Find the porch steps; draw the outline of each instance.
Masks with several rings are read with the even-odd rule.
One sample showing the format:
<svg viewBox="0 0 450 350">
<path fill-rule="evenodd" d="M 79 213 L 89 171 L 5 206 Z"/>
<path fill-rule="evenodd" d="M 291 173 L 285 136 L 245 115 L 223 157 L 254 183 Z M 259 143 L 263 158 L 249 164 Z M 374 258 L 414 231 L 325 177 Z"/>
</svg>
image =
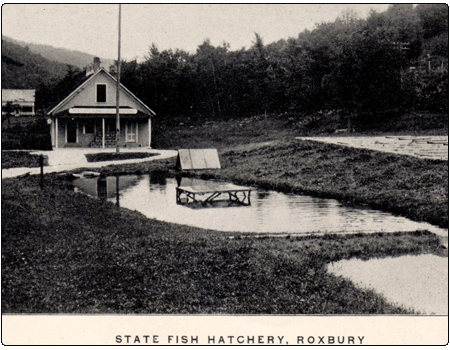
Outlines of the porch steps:
<svg viewBox="0 0 450 350">
<path fill-rule="evenodd" d="M 102 148 L 103 146 L 102 142 L 101 141 L 99 142 L 92 141 L 90 144 L 90 147 L 93 148 Z M 111 148 L 116 147 L 116 141 L 106 141 L 105 139 L 105 147 L 107 148 Z"/>
<path fill-rule="evenodd" d="M 105 147 L 108 148 L 112 147 L 116 147 L 116 136 L 115 132 L 106 132 L 105 135 Z M 103 147 L 103 143 L 102 139 L 103 139 L 101 130 L 96 135 L 93 141 L 90 142 L 90 147 L 93 148 L 101 148 Z"/>
</svg>

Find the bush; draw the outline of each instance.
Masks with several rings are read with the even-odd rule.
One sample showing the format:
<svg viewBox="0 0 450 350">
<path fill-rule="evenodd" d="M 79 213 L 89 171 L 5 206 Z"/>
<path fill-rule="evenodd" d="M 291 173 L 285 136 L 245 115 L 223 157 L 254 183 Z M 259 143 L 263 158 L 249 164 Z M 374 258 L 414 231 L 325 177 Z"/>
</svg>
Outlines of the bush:
<svg viewBox="0 0 450 350">
<path fill-rule="evenodd" d="M 36 133 L 31 133 L 27 135 L 25 135 L 22 139 L 22 143 L 23 149 L 27 149 L 48 150 L 52 150 L 51 141 L 49 138 L 48 135 Z"/>
<path fill-rule="evenodd" d="M 3 130 L 2 131 L 2 149 L 6 150 L 19 149 L 49 150 L 52 149 L 51 143 L 50 128 L 44 119 L 37 119 L 25 125 L 14 125 Z"/>
<path fill-rule="evenodd" d="M 432 72 L 424 71 L 411 72 L 405 75 L 403 90 L 405 97 L 405 102 L 409 103 L 410 107 L 414 107 L 417 109 L 426 110 L 436 112 L 448 112 L 448 106 L 449 102 L 448 95 L 448 72 L 446 71 L 433 70 Z"/>
<path fill-rule="evenodd" d="M 10 139 L 4 136 L 2 138 L 2 149 L 5 150 L 9 150 L 22 149 L 21 143 L 20 139 Z"/>
</svg>

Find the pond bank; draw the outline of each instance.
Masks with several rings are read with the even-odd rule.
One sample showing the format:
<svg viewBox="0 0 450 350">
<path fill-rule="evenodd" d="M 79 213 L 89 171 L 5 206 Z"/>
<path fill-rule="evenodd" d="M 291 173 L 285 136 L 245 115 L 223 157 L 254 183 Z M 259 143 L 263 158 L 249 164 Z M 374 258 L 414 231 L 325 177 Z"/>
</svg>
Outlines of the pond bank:
<svg viewBox="0 0 450 350">
<path fill-rule="evenodd" d="M 141 214 L 68 190 L 68 184 L 64 177 L 48 174 L 44 189 L 40 189 L 38 176 L 2 180 L 2 311 L 6 313 L 69 313 L 246 314 L 382 314 L 411 313 L 411 311 L 392 305 L 376 294 L 361 290 L 351 283 L 328 274 L 325 268 L 325 263 L 353 257 L 378 257 L 425 253 L 445 253 L 436 236 L 427 232 L 359 234 L 350 236 L 294 237 L 283 239 L 229 239 L 229 233 L 167 223 L 146 218 Z"/>
<path fill-rule="evenodd" d="M 425 221 L 448 229 L 448 161 L 415 158 L 403 155 L 399 155 L 303 140 L 296 140 L 247 150 L 227 152 L 221 155 L 222 167 L 219 177 L 244 184 L 277 190 L 284 192 L 302 193 L 320 197 L 333 198 L 346 202 L 369 205 L 373 208 L 405 216 L 416 221 Z"/>
</svg>

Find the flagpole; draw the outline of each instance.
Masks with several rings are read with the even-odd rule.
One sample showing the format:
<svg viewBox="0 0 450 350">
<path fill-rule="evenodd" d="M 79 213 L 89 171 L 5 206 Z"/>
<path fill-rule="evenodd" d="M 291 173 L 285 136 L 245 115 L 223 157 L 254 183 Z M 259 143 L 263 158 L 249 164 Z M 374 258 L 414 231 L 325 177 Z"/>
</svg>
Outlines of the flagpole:
<svg viewBox="0 0 450 350">
<path fill-rule="evenodd" d="M 118 49 L 117 72 L 117 77 L 116 100 L 116 153 L 119 153 L 120 127 L 120 111 L 119 94 L 120 86 L 121 64 L 121 59 L 120 55 L 121 43 L 121 4 L 119 4 L 119 8 L 118 31 Z"/>
</svg>

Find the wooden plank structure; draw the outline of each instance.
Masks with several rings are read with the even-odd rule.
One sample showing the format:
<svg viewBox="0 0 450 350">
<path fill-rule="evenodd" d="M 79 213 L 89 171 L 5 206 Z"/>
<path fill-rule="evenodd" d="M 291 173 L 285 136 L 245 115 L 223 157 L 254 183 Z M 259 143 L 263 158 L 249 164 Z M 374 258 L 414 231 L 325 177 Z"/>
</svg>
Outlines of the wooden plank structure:
<svg viewBox="0 0 450 350">
<path fill-rule="evenodd" d="M 182 170 L 196 170 L 217 169 L 221 168 L 219 159 L 217 149 L 179 149 L 176 164 L 176 168 Z"/>
<path fill-rule="evenodd" d="M 199 202 L 206 203 L 211 202 L 224 194 L 228 196 L 229 201 L 245 205 L 251 205 L 250 198 L 252 188 L 217 182 L 207 181 L 199 179 L 189 178 L 183 178 L 176 189 L 176 198 L 177 204 L 186 204 L 190 202 Z M 221 168 L 217 150 L 215 149 L 179 149 L 177 159 L 176 168 L 182 170 L 196 170 L 217 169 Z"/>
<path fill-rule="evenodd" d="M 252 188 L 223 183 L 213 182 L 196 179 L 182 179 L 181 183 L 176 189 L 176 196 L 177 204 L 184 204 L 189 203 L 189 201 L 195 202 L 199 201 L 205 203 L 213 201 L 223 194 L 228 194 L 228 198 L 230 201 L 244 205 L 251 205 L 250 198 Z"/>
</svg>

